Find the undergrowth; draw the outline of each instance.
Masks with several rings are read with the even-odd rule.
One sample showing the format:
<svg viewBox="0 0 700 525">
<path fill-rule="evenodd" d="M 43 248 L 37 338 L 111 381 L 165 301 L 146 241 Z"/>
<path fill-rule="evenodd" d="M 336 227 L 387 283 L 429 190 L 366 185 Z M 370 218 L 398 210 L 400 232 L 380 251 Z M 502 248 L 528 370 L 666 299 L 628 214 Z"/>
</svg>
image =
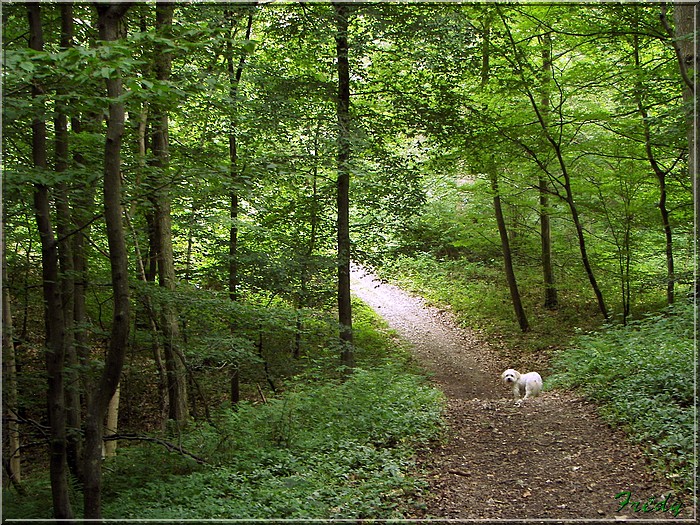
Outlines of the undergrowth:
<svg viewBox="0 0 700 525">
<path fill-rule="evenodd" d="M 409 516 L 419 507 L 425 485 L 415 464 L 414 453 L 442 435 L 443 393 L 427 384 L 423 375 L 414 369 L 404 349 L 395 343 L 392 333 L 367 308 L 357 307 L 358 367 L 349 378 L 342 379 L 329 365 L 328 356 L 321 355 L 305 364 L 311 372 L 286 381 L 285 391 L 265 404 L 241 403 L 236 410 L 226 407 L 214 412 L 209 422 L 191 422 L 180 434 L 163 436 L 206 462 L 203 466 L 190 458 L 149 443 L 129 443 L 119 447 L 117 457 L 104 462 L 103 516 L 112 519 L 212 519 L 399 518 Z M 21 497 L 13 491 L 5 491 L 3 517 L 50 519 L 51 500 L 47 472 L 38 472 L 23 483 L 27 494 Z M 77 485 L 73 495 L 78 512 L 80 496 Z"/>
<path fill-rule="evenodd" d="M 414 471 L 413 456 L 415 449 L 438 437 L 441 430 L 441 393 L 423 383 L 423 379 L 387 365 L 372 371 L 358 370 L 346 382 L 300 387 L 265 405 L 242 404 L 237 411 L 226 409 L 218 413 L 213 424 L 200 424 L 183 438 L 184 447 L 207 460 L 206 467 L 190 465 L 191 473 L 170 475 L 166 478 L 147 481 L 147 474 L 163 455 L 160 451 L 141 447 L 123 452 L 109 478 L 111 492 L 104 514 L 118 518 L 389 518 L 402 516 L 407 502 L 418 499 L 424 487 Z M 187 468 L 188 461 L 178 458 L 181 468 Z M 143 478 L 143 483 L 133 484 L 134 477 Z M 173 471 L 178 469 L 172 465 L 167 470 Z"/>
<path fill-rule="evenodd" d="M 548 379 L 549 387 L 561 387 L 575 389 L 599 404 L 602 415 L 612 423 L 623 426 L 632 440 L 644 445 L 649 456 L 658 468 L 677 486 L 689 489 L 693 486 L 695 410 L 693 331 L 693 306 L 679 305 L 672 309 L 626 326 L 609 327 L 602 331 L 578 337 L 572 347 L 557 354 L 552 365 L 556 373 Z"/>
</svg>

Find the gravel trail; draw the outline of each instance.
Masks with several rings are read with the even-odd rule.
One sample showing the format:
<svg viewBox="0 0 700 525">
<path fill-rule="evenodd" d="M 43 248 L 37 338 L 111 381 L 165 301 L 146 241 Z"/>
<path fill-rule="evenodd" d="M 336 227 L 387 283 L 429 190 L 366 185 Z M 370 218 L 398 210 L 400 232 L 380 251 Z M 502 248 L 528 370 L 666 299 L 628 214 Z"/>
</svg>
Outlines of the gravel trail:
<svg viewBox="0 0 700 525">
<path fill-rule="evenodd" d="M 695 511 L 687 496 L 674 493 L 667 482 L 652 474 L 641 451 L 627 441 L 623 433 L 610 427 L 597 416 L 595 407 L 573 394 L 556 391 L 546 392 L 518 407 L 513 403 L 509 389 L 500 383 L 500 372 L 512 366 L 474 332 L 459 327 L 449 313 L 426 305 L 424 301 L 355 267 L 352 274 L 352 289 L 354 294 L 383 317 L 392 329 L 411 344 L 415 355 L 447 397 L 446 419 L 450 428 L 447 441 L 437 445 L 418 459 L 429 475 L 430 494 L 425 501 L 426 509 L 414 517 L 465 520 L 485 519 L 569 521 L 583 519 L 596 521 L 643 520 L 650 522 L 686 519 L 691 522 Z"/>
</svg>

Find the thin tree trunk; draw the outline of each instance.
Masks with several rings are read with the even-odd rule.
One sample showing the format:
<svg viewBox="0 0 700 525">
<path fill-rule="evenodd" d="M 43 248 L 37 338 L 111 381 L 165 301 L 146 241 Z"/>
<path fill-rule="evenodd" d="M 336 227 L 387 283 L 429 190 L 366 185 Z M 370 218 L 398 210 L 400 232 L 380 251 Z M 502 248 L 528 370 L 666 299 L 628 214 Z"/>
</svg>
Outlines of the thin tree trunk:
<svg viewBox="0 0 700 525">
<path fill-rule="evenodd" d="M 57 185 L 58 192 L 56 200 L 58 246 L 65 328 L 66 378 L 67 432 L 67 458 L 70 471 L 78 480 L 82 480 L 81 462 L 82 444 L 80 437 L 81 423 L 81 385 L 78 370 L 79 365 L 75 342 L 75 258 L 73 252 L 74 244 L 71 237 L 71 231 L 75 222 L 72 216 L 68 186 L 64 181 Z M 68 169 L 69 153 L 67 103 L 57 101 L 54 121 L 55 133 L 55 172 L 63 172 Z M 72 4 L 67 3 L 60 6 L 61 20 L 61 49 L 67 49 L 72 46 L 73 32 Z M 58 95 L 66 96 L 65 90 L 59 87 Z"/>
<path fill-rule="evenodd" d="M 41 241 L 43 294 L 46 338 L 46 350 L 45 354 L 48 382 L 47 403 L 50 432 L 50 473 L 54 513 L 54 517 L 60 519 L 72 519 L 73 515 L 68 490 L 68 477 L 66 443 L 66 410 L 64 396 L 64 376 L 63 372 L 65 351 L 64 341 L 65 333 L 64 328 L 63 307 L 59 282 L 58 249 L 52 228 L 48 186 L 37 183 L 34 190 L 34 203 L 37 225 Z M 43 114 L 32 120 L 32 148 L 33 164 L 35 168 L 47 170 L 46 125 Z M 28 7 L 30 34 L 30 48 L 36 51 L 43 51 L 43 35 L 41 23 L 41 6 L 37 3 L 30 3 Z M 44 92 L 41 86 L 32 84 L 32 96 L 36 98 L 41 97 Z"/>
<path fill-rule="evenodd" d="M 700 229 L 700 171 L 698 163 L 700 158 L 700 142 L 695 135 L 700 127 L 700 111 L 697 111 L 697 94 L 694 74 L 700 69 L 700 56 L 698 52 L 698 38 L 695 25 L 700 14 L 700 8 L 697 3 L 679 3 L 673 4 L 673 15 L 675 30 L 671 29 L 666 18 L 666 4 L 661 5 L 661 19 L 668 32 L 677 55 L 680 73 L 684 83 L 683 97 L 686 113 L 686 133 L 688 145 L 688 170 L 693 189 L 695 215 L 695 228 L 696 244 Z M 700 274 L 698 274 L 695 286 L 695 296 L 700 297 Z M 698 254 L 696 249 L 696 265 Z"/>
<path fill-rule="evenodd" d="M 109 250 L 114 307 L 110 340 L 103 370 L 96 385 L 87 396 L 87 415 L 85 425 L 85 447 L 84 518 L 101 520 L 101 490 L 102 486 L 101 459 L 105 415 L 110 401 L 118 386 L 124 361 L 130 328 L 130 303 L 128 279 L 128 261 L 122 219 L 121 196 L 121 146 L 124 129 L 125 111 L 122 99 L 122 83 L 120 77 L 106 79 L 107 94 L 110 100 L 105 145 L 104 172 L 104 213 Z M 100 39 L 104 41 L 115 41 L 119 39 L 122 19 L 131 4 L 103 4 L 96 4 L 99 17 L 98 22 Z"/>
<path fill-rule="evenodd" d="M 87 257 L 85 247 L 85 239 L 89 238 L 89 222 L 92 218 L 96 188 L 96 181 L 85 181 L 84 188 L 75 195 L 72 212 L 72 219 L 77 233 L 72 236 L 73 278 L 73 343 L 78 365 L 87 364 L 89 357 L 88 330 L 88 321 L 86 303 L 86 297 L 88 276 L 87 267 Z M 73 455 L 77 461 L 77 465 L 70 465 L 75 471 L 75 475 L 81 482 L 84 478 L 83 442 L 79 435 L 77 440 L 69 439 L 69 461 L 74 461 Z M 78 405 L 79 409 L 71 408 L 74 412 L 71 416 L 70 425 L 82 428 L 82 406 Z M 89 379 L 82 374 L 77 374 L 80 385 L 73 388 L 74 392 L 84 391 Z M 71 119 L 71 130 L 78 135 L 82 130 L 82 122 L 75 117 Z M 77 151 L 74 154 L 75 165 L 85 165 L 86 161 L 81 153 Z M 69 403 L 72 408 L 82 400 L 73 398 Z M 88 118 L 93 125 L 97 118 L 93 115 Z M 72 382 L 77 378 L 71 377 Z"/>
<path fill-rule="evenodd" d="M 158 189 L 154 198 L 158 253 L 158 274 L 160 286 L 172 293 L 176 290 L 176 281 L 172 236 L 170 183 L 168 179 L 169 161 L 168 116 L 167 110 L 160 103 L 152 105 L 153 124 L 152 149 L 154 156 L 153 164 L 158 170 L 156 185 Z M 184 355 L 180 346 L 180 334 L 177 310 L 169 299 L 163 303 L 161 326 L 164 338 L 163 344 L 168 383 L 169 407 L 169 418 L 181 424 L 189 418 L 189 406 L 187 392 L 187 373 Z M 174 4 L 158 1 L 156 5 L 156 31 L 160 36 L 169 37 L 172 31 Z M 170 79 L 172 56 L 160 45 L 156 45 L 155 68 L 156 80 L 164 82 Z"/>
<path fill-rule="evenodd" d="M 648 115 L 640 95 L 637 99 L 637 105 L 644 129 L 644 146 L 649 163 L 659 185 L 659 211 L 661 214 L 661 224 L 663 228 L 665 244 L 666 262 L 666 301 L 669 305 L 674 303 L 675 296 L 675 283 L 676 281 L 673 254 L 673 232 L 671 228 L 670 214 L 666 205 L 667 194 L 666 189 L 666 173 L 656 161 L 651 144 L 651 134 L 649 127 Z"/>
<path fill-rule="evenodd" d="M 234 302 L 238 300 L 239 269 L 238 264 L 238 227 L 239 199 L 238 192 L 240 181 L 241 169 L 239 165 L 237 141 L 236 104 L 238 93 L 248 51 L 244 48 L 239 58 L 237 67 L 234 62 L 232 39 L 234 35 L 235 21 L 233 13 L 227 10 L 225 14 L 230 23 L 230 33 L 226 51 L 227 71 L 229 78 L 229 93 L 232 104 L 229 126 L 229 179 L 230 189 L 229 196 L 230 200 L 229 259 L 228 287 L 230 300 Z M 230 400 L 234 407 L 240 402 L 240 363 L 233 363 L 230 380 Z M 247 17 L 245 40 L 250 40 L 254 14 L 253 7 Z M 236 327 L 232 324 L 230 328 L 232 335 L 235 334 Z"/>
<path fill-rule="evenodd" d="M 500 196 L 498 178 L 492 166 L 488 177 L 490 177 L 493 194 L 494 209 L 500 237 L 505 269 L 506 277 L 516 317 L 519 325 L 522 332 L 528 332 L 530 329 L 522 303 L 513 266 L 512 257 L 506 224 L 504 218 Z"/>
<path fill-rule="evenodd" d="M 657 162 L 652 147 L 652 141 L 647 109 L 644 104 L 643 87 L 641 80 L 637 80 L 635 87 L 635 100 L 640 117 L 644 135 L 645 151 L 648 160 L 657 180 L 659 188 L 659 201 L 658 206 L 660 211 L 665 241 L 665 248 L 667 276 L 667 284 L 666 288 L 667 304 L 671 305 L 674 301 L 675 272 L 674 268 L 673 239 L 669 216 L 669 211 L 667 207 L 666 173 Z M 638 71 L 641 67 L 639 52 L 639 34 L 633 34 L 633 57 L 635 67 Z M 635 19 L 635 29 L 637 24 Z"/>
<path fill-rule="evenodd" d="M 562 157 L 558 154 L 564 175 L 565 181 L 566 201 L 569 207 L 576 230 L 580 253 L 586 274 L 593 290 L 596 298 L 599 309 L 605 320 L 609 319 L 609 315 L 605 304 L 603 295 L 594 273 L 588 256 L 583 227 L 580 220 L 577 207 L 574 200 L 568 172 L 566 168 Z"/>
<path fill-rule="evenodd" d="M 626 203 L 625 228 L 623 238 L 624 255 L 623 262 L 623 272 L 622 276 L 623 286 L 623 324 L 627 325 L 628 319 L 631 314 L 631 252 L 631 240 L 632 218 L 629 212 L 629 202 Z"/>
<path fill-rule="evenodd" d="M 157 323 L 156 316 L 150 297 L 145 293 L 141 298 L 148 320 L 152 338 L 152 349 L 158 375 L 158 383 L 160 414 L 161 429 L 165 429 L 167 423 L 169 411 L 168 406 L 167 371 L 164 363 L 159 331 Z M 144 263 L 139 246 L 138 237 L 133 227 L 130 213 L 126 213 L 126 219 L 127 225 L 132 235 L 139 277 L 144 284 L 148 283 L 148 279 L 145 268 Z"/>
<path fill-rule="evenodd" d="M 675 300 L 675 269 L 673 243 L 673 235 L 670 220 L 670 214 L 667 205 L 667 194 L 665 174 L 663 170 L 655 171 L 659 187 L 659 200 L 658 204 L 661 216 L 665 242 L 665 249 L 667 277 L 667 284 L 666 288 L 667 294 L 667 304 L 672 305 Z"/>
<path fill-rule="evenodd" d="M 18 396 L 17 371 L 13 335 L 13 327 L 7 269 L 4 219 L 1 226 L 2 244 L 2 343 L 3 413 L 7 420 L 7 429 L 8 449 L 7 460 L 9 482 L 17 486 L 21 483 L 21 469 L 20 436 L 18 420 Z"/>
<path fill-rule="evenodd" d="M 546 140 L 549 144 L 556 156 L 564 181 L 558 181 L 566 192 L 564 199 L 569 207 L 572 218 L 576 229 L 579 248 L 583 265 L 590 284 L 596 298 L 598 307 L 606 321 L 609 317 L 602 292 L 599 286 L 588 256 L 584 232 L 573 194 L 570 175 L 562 150 L 561 145 L 550 132 L 548 124 L 540 106 L 530 89 L 526 89 L 526 94 L 540 125 Z M 510 30 L 508 23 L 498 7 L 497 8 L 501 17 L 515 56 L 514 61 L 519 61 L 518 46 Z M 519 70 L 523 80 L 526 81 L 521 66 Z"/>
<path fill-rule="evenodd" d="M 492 158 L 487 158 L 485 168 L 490 180 L 493 194 L 494 210 L 498 227 L 504 261 L 505 272 L 514 311 L 520 327 L 523 332 L 529 331 L 529 324 L 522 303 L 513 266 L 509 238 L 502 208 L 498 178 Z M 482 30 L 482 53 L 481 86 L 484 90 L 488 86 L 490 78 L 490 49 L 491 19 L 486 17 Z"/>
<path fill-rule="evenodd" d="M 543 281 L 545 293 L 544 306 L 549 309 L 556 309 L 558 305 L 558 294 L 555 284 L 552 255 L 551 226 L 549 208 L 549 185 L 546 173 L 540 172 L 538 179 L 540 230 L 541 240 L 541 258 L 543 273 Z M 543 115 L 548 125 L 551 105 L 550 98 L 550 86 L 553 73 L 552 69 L 551 46 L 551 33 L 547 32 L 541 37 L 542 55 L 542 67 L 541 102 Z"/>
<path fill-rule="evenodd" d="M 334 3 L 336 28 L 336 46 L 338 81 L 337 117 L 338 122 L 337 183 L 337 228 L 338 274 L 337 292 L 339 324 L 339 336 L 341 347 L 340 361 L 348 373 L 354 368 L 354 358 L 350 280 L 350 250 L 351 246 L 349 210 L 350 206 L 350 168 L 349 164 L 351 152 L 350 135 L 350 92 L 348 27 L 349 5 L 341 3 Z"/>
<path fill-rule="evenodd" d="M 552 136 L 549 131 L 538 104 L 529 90 L 527 95 L 535 112 L 546 138 L 556 155 L 558 163 L 564 179 L 562 185 L 565 191 L 565 195 L 564 199 L 569 207 L 572 218 L 577 234 L 577 238 L 582 261 L 588 279 L 597 301 L 598 307 L 604 318 L 607 320 L 609 316 L 602 292 L 599 286 L 588 255 L 583 226 L 581 222 L 571 185 L 571 180 L 567 165 L 562 152 L 561 146 Z"/>
<path fill-rule="evenodd" d="M 299 358 L 301 354 L 303 323 L 303 309 L 309 305 L 309 294 L 308 290 L 309 272 L 309 267 L 312 263 L 312 257 L 316 248 L 318 224 L 318 171 L 319 149 L 320 119 L 317 124 L 314 136 L 313 160 L 312 173 L 312 195 L 310 207 L 310 232 L 306 250 L 304 255 L 305 259 L 302 261 L 300 274 L 301 287 L 297 307 L 295 341 L 293 353 L 293 358 Z"/>
<path fill-rule="evenodd" d="M 115 435 L 118 429 L 119 404 L 120 402 L 120 385 L 118 385 L 116 390 L 109 403 L 107 411 L 105 427 L 105 438 Z M 111 440 L 104 441 L 104 457 L 115 457 L 117 448 L 117 440 L 113 439 Z"/>
<path fill-rule="evenodd" d="M 156 314 L 149 296 L 145 293 L 141 298 L 151 332 L 152 340 L 152 350 L 158 376 L 158 386 L 161 429 L 165 429 L 169 415 L 168 372 L 164 363 L 163 352 Z M 145 215 L 148 226 L 148 254 L 145 260 L 139 246 L 138 236 L 134 230 L 131 219 L 135 211 L 135 203 L 132 203 L 131 209 L 126 215 L 127 225 L 132 235 L 140 279 L 145 284 L 153 281 L 155 277 L 155 269 L 151 269 L 151 263 L 156 261 L 157 254 L 155 248 L 155 229 L 151 227 L 154 221 L 154 214 L 149 212 Z M 137 187 L 141 183 L 142 175 L 146 170 L 147 138 L 146 134 L 148 121 L 148 104 L 144 102 L 141 108 L 137 129 L 138 157 L 139 172 L 137 174 Z M 147 31 L 146 19 L 141 15 L 140 26 L 142 32 Z M 145 270 L 147 262 L 149 266 L 149 271 Z M 148 76 L 148 69 L 142 75 Z"/>
</svg>

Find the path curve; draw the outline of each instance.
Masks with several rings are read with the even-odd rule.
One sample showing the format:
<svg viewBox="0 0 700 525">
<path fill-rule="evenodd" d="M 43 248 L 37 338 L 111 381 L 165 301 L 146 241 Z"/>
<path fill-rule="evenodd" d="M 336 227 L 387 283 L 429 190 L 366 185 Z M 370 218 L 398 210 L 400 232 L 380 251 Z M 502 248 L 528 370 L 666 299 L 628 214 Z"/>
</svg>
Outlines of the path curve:
<svg viewBox="0 0 700 525">
<path fill-rule="evenodd" d="M 503 393 L 494 375 L 496 368 L 487 369 L 483 365 L 484 361 L 493 362 L 492 352 L 470 332 L 459 328 L 447 312 L 426 305 L 423 299 L 409 294 L 397 287 L 379 280 L 373 275 L 358 267 L 353 267 L 351 283 L 353 293 L 383 317 L 391 328 L 412 345 L 414 354 L 431 373 L 449 397 L 465 399 L 479 398 L 488 399 L 501 397 Z"/>
<path fill-rule="evenodd" d="M 423 455 L 419 461 L 428 473 L 430 488 L 424 510 L 415 517 L 459 519 L 505 519 L 610 520 L 629 519 L 660 520 L 693 518 L 692 504 L 672 492 L 667 483 L 652 474 L 640 450 L 628 442 L 622 432 L 612 429 L 598 417 L 594 406 L 567 392 L 549 391 L 519 407 L 514 406 L 508 389 L 500 383 L 500 372 L 510 366 L 474 332 L 460 328 L 449 313 L 426 305 L 424 301 L 380 280 L 357 266 L 352 268 L 352 290 L 355 295 L 382 316 L 397 333 L 411 344 L 415 355 L 447 397 L 446 419 L 450 428 L 448 439 Z M 630 494 L 628 504 L 620 508 L 628 490 Z M 631 504 L 640 501 L 636 511 Z"/>
</svg>

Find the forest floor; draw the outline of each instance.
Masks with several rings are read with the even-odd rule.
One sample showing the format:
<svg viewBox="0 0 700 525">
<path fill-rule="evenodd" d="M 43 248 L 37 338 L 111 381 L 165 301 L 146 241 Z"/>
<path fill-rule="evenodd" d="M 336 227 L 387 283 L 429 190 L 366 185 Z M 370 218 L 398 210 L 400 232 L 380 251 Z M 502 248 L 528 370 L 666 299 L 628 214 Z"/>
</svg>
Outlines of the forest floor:
<svg viewBox="0 0 700 525">
<path fill-rule="evenodd" d="M 672 491 L 667 482 L 652 472 L 641 450 L 629 442 L 622 431 L 613 429 L 598 416 L 594 405 L 571 393 L 562 391 L 546 391 L 518 407 L 514 403 L 510 389 L 500 381 L 502 370 L 522 366 L 521 373 L 538 369 L 547 383 L 545 362 L 529 362 L 520 358 L 514 363 L 507 360 L 507 352 L 493 347 L 478 333 L 458 326 L 450 313 L 427 305 L 422 300 L 357 269 L 353 269 L 352 292 L 377 312 L 399 336 L 410 343 L 415 356 L 447 398 L 445 418 L 449 426 L 447 439 L 421 454 L 418 462 L 428 475 L 429 490 L 425 499 L 425 511 L 415 518 L 459 519 L 556 520 L 692 520 L 693 503 Z"/>
</svg>

